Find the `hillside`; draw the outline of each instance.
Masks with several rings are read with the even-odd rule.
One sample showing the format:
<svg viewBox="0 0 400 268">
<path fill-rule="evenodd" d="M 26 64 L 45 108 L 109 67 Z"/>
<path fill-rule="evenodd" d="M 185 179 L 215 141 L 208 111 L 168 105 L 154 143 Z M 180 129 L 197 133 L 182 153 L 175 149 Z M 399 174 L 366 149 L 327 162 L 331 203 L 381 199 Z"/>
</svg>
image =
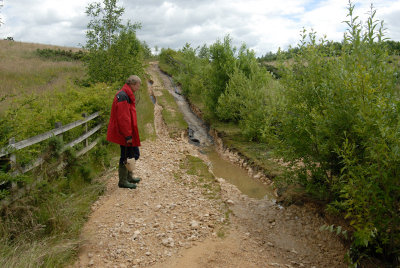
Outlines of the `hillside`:
<svg viewBox="0 0 400 268">
<path fill-rule="evenodd" d="M 6 40 L 0 40 L 0 101 L 0 112 L 4 111 L 12 101 L 20 96 L 33 93 L 38 93 L 52 91 L 63 91 L 67 86 L 66 81 L 73 81 L 81 78 L 84 74 L 84 68 L 82 62 L 76 61 L 60 61 L 49 58 L 45 58 L 38 55 L 37 49 L 70 50 L 77 53 L 78 48 L 72 48 L 30 43 L 25 43 Z"/>
</svg>

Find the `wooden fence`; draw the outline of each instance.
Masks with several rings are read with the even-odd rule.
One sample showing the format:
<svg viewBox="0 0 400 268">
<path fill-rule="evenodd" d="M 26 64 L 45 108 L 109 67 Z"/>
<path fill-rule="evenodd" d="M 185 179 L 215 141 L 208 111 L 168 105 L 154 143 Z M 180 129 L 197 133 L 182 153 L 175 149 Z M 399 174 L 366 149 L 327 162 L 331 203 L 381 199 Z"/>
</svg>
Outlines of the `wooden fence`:
<svg viewBox="0 0 400 268">
<path fill-rule="evenodd" d="M 87 114 L 83 114 L 84 119 L 73 122 L 64 126 L 61 125 L 61 123 L 56 123 L 56 128 L 44 133 L 27 139 L 22 141 L 16 142 L 14 138 L 10 138 L 8 146 L 0 150 L 0 157 L 9 156 L 11 166 L 11 170 L 14 175 L 20 173 L 25 173 L 31 170 L 36 167 L 40 166 L 45 160 L 41 157 L 36 160 L 25 166 L 20 168 L 18 168 L 16 156 L 15 151 L 22 149 L 48 139 L 52 137 L 61 135 L 69 130 L 82 125 L 85 124 L 85 133 L 81 136 L 70 142 L 64 146 L 63 150 L 69 147 L 72 147 L 81 142 L 85 141 L 85 147 L 77 153 L 77 156 L 80 156 L 84 154 L 94 147 L 95 147 L 98 141 L 97 140 L 89 144 L 87 139 L 101 128 L 102 122 L 90 130 L 88 130 L 88 122 L 94 119 L 99 116 L 99 111 L 89 116 Z"/>
<path fill-rule="evenodd" d="M 25 173 L 41 165 L 45 160 L 41 157 L 40 157 L 28 165 L 18 168 L 15 151 L 22 149 L 48 139 L 52 137 L 61 135 L 69 130 L 82 125 L 85 124 L 85 133 L 79 137 L 65 145 L 62 150 L 72 147 L 81 142 L 85 141 L 85 147 L 78 152 L 77 151 L 77 156 L 81 156 L 97 145 L 98 139 L 89 144 L 88 138 L 99 130 L 104 124 L 100 123 L 90 130 L 88 130 L 88 122 L 98 117 L 99 115 L 99 111 L 89 116 L 87 114 L 83 114 L 84 119 L 73 122 L 64 126 L 60 123 L 56 123 L 56 128 L 44 133 L 16 143 L 14 138 L 11 138 L 8 146 L 0 150 L 0 158 L 8 155 L 11 163 L 11 169 L 12 175 L 16 175 L 20 173 Z M 0 209 L 6 207 L 11 203 L 25 195 L 27 191 L 35 187 L 43 178 L 39 177 L 32 183 L 21 188 L 17 189 L 17 185 L 13 182 L 11 187 L 14 192 L 11 197 L 0 201 Z"/>
</svg>

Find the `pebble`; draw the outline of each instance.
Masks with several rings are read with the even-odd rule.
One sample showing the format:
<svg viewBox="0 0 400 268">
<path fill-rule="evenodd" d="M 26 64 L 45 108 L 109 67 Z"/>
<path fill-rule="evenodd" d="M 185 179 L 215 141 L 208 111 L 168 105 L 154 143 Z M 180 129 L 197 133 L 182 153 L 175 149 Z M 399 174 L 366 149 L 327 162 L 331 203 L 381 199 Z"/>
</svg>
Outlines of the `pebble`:
<svg viewBox="0 0 400 268">
<path fill-rule="evenodd" d="M 133 240 L 137 240 L 137 239 L 139 236 L 141 232 L 138 230 L 136 230 L 133 235 L 132 238 Z"/>
<path fill-rule="evenodd" d="M 162 240 L 162 245 L 166 246 L 167 247 L 174 247 L 174 239 L 170 237 L 168 238 L 166 238 Z"/>
<path fill-rule="evenodd" d="M 192 225 L 190 226 L 194 229 L 197 229 L 199 227 L 199 223 L 197 221 L 193 220 L 192 220 L 190 225 Z"/>
<path fill-rule="evenodd" d="M 197 236 L 193 235 L 189 237 L 188 240 L 191 241 L 195 241 L 199 238 Z"/>
</svg>

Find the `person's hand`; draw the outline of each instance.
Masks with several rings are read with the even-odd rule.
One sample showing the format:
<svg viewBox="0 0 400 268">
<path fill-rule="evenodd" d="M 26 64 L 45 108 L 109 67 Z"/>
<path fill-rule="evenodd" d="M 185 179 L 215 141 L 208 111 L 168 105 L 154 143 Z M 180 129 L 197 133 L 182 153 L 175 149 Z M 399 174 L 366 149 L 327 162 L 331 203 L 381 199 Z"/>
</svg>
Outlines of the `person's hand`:
<svg viewBox="0 0 400 268">
<path fill-rule="evenodd" d="M 125 142 L 129 143 L 127 144 L 132 143 L 132 139 L 130 139 Z"/>
</svg>

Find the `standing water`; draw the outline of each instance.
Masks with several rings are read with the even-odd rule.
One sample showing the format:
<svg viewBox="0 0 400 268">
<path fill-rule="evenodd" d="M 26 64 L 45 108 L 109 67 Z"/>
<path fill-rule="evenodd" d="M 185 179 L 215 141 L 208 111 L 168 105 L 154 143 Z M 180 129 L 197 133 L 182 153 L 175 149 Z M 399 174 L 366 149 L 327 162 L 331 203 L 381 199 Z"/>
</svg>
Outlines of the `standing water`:
<svg viewBox="0 0 400 268">
<path fill-rule="evenodd" d="M 184 116 L 185 121 L 188 123 L 189 129 L 188 131 L 189 141 L 203 148 L 202 151 L 205 151 L 211 163 L 213 172 L 215 176 L 225 179 L 228 182 L 234 185 L 244 194 L 252 198 L 261 199 L 267 196 L 269 198 L 273 199 L 273 191 L 271 187 L 265 185 L 261 182 L 249 176 L 246 170 L 224 159 L 217 153 L 213 147 L 213 139 L 208 133 L 207 128 L 201 119 L 200 119 L 193 113 L 184 97 L 180 94 L 180 90 L 176 86 L 170 77 L 161 72 L 161 77 L 166 87 L 175 100 Z"/>
<path fill-rule="evenodd" d="M 272 188 L 265 185 L 259 181 L 249 176 L 246 170 L 234 164 L 229 161 L 224 159 L 213 149 L 207 153 L 207 155 L 212 164 L 212 169 L 215 176 L 223 178 L 230 183 L 234 185 L 244 194 L 250 197 L 258 199 L 262 199 L 266 196 L 271 199 L 274 198 L 274 194 Z"/>
</svg>

